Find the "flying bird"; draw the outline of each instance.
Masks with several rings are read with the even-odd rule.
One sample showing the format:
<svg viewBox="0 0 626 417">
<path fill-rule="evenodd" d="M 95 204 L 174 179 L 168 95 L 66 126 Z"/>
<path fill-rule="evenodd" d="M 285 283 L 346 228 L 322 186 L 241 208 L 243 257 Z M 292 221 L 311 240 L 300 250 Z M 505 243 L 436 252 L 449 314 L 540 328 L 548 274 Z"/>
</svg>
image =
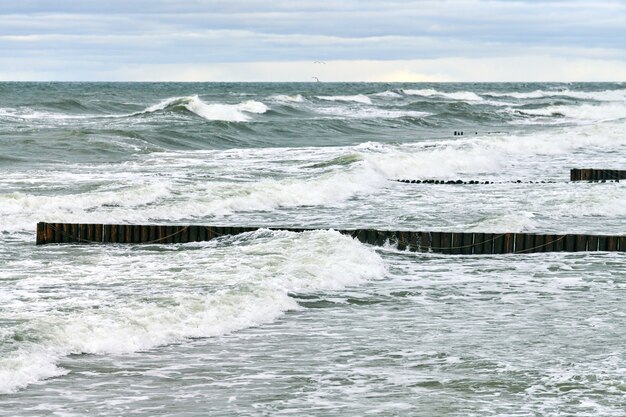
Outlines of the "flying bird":
<svg viewBox="0 0 626 417">
<path fill-rule="evenodd" d="M 319 78 L 314 76 L 312 78 L 316 80 L 318 82 L 320 82 Z"/>
</svg>

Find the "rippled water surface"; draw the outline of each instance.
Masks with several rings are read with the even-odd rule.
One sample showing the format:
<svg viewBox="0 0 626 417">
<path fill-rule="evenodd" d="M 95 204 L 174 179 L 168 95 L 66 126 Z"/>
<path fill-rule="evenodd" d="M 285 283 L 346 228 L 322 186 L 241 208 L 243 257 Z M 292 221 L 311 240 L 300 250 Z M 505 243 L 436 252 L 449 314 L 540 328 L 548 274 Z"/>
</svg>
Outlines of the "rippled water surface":
<svg viewBox="0 0 626 417">
<path fill-rule="evenodd" d="M 301 233 L 265 230 L 206 242 L 178 245 L 34 246 L 36 222 L 157 223 L 430 230 L 624 234 L 626 206 L 625 182 L 569 183 L 570 167 L 626 168 L 626 85 L 613 83 L 561 84 L 196 84 L 0 83 L 0 415 L 225 415 L 282 415 L 623 416 L 626 408 L 626 267 L 623 253 L 550 253 L 526 255 L 456 256 L 405 252 L 365 245 L 330 230 Z M 395 179 L 481 180 L 494 183 L 477 185 L 405 184 Z"/>
</svg>

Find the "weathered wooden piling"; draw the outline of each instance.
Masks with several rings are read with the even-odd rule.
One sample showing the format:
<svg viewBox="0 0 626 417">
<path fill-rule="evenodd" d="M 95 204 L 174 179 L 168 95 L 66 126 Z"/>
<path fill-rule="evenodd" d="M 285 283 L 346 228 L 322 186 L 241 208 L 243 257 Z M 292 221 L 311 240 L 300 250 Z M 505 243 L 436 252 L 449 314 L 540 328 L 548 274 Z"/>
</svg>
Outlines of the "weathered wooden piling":
<svg viewBox="0 0 626 417">
<path fill-rule="evenodd" d="M 616 251 L 626 252 L 626 235 L 547 234 L 523 233 L 484 233 L 468 232 L 462 233 L 434 231 L 396 231 L 369 229 L 337 230 L 364 243 L 381 246 L 387 243 L 401 250 L 428 252 L 459 255 L 502 254 L 515 253 L 519 254 L 545 252 Z M 260 229 L 256 227 L 185 225 L 124 225 L 102 224 L 49 223 L 39 222 L 36 231 L 36 245 L 55 243 L 59 244 L 82 243 L 155 244 L 197 242 L 254 231 Z M 278 228 L 270 227 L 269 230 L 286 230 L 297 232 L 316 230 L 307 228 Z"/>
<path fill-rule="evenodd" d="M 575 168 L 570 170 L 570 181 L 594 181 L 621 180 L 626 179 L 626 170 L 597 169 L 593 169 L 589 168 L 579 169 Z"/>
</svg>

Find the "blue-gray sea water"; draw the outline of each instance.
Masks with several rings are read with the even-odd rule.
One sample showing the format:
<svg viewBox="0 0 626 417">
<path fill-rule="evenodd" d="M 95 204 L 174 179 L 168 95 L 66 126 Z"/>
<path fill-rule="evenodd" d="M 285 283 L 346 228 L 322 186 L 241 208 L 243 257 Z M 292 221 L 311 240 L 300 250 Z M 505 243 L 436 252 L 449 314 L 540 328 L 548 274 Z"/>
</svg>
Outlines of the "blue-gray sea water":
<svg viewBox="0 0 626 417">
<path fill-rule="evenodd" d="M 368 246 L 331 230 L 301 233 L 265 230 L 206 242 L 174 245 L 35 245 L 36 222 L 144 223 L 499 232 L 626 233 L 626 183 L 569 183 L 570 167 L 626 169 L 626 84 L 614 83 L 558 84 L 417 84 L 327 83 L 277 84 L 77 83 L 0 83 L 0 416 L 262 416 L 266 415 L 321 416 L 626 416 L 626 256 L 622 253 L 545 253 L 525 255 L 452 256 Z M 443 186 L 395 182 L 399 179 L 491 180 L 489 185 Z"/>
</svg>

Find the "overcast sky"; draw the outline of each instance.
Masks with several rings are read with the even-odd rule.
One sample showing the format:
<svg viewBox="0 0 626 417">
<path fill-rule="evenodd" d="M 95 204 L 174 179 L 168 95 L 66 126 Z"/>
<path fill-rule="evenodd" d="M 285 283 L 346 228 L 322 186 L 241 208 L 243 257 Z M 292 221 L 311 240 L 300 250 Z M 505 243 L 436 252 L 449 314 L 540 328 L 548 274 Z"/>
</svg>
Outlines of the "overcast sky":
<svg viewBox="0 0 626 417">
<path fill-rule="evenodd" d="M 248 81 L 309 81 L 315 76 L 328 81 L 626 81 L 626 0 L 591 1 L 415 0 L 380 1 L 366 0 L 305 1 L 291 0 L 98 0 L 0 0 L 0 80 L 97 80 Z"/>
</svg>

